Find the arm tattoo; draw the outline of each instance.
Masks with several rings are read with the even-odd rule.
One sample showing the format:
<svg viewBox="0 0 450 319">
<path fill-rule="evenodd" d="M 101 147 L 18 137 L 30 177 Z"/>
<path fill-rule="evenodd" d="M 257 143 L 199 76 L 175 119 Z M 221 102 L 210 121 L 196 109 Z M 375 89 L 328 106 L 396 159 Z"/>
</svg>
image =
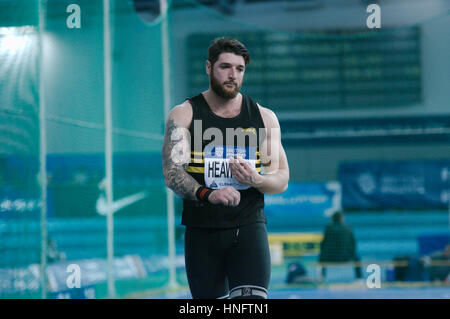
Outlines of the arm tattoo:
<svg viewBox="0 0 450 319">
<path fill-rule="evenodd" d="M 165 179 L 166 185 L 178 195 L 186 199 L 197 200 L 195 193 L 200 185 L 196 180 L 185 171 L 188 164 L 186 161 L 179 160 L 179 155 L 183 156 L 183 143 L 186 147 L 186 143 L 191 143 L 187 140 L 186 135 L 174 134 L 175 131 L 179 128 L 173 119 L 169 118 L 167 123 L 162 152 L 163 172 Z M 189 151 L 189 160 L 190 158 L 190 148 Z"/>
</svg>

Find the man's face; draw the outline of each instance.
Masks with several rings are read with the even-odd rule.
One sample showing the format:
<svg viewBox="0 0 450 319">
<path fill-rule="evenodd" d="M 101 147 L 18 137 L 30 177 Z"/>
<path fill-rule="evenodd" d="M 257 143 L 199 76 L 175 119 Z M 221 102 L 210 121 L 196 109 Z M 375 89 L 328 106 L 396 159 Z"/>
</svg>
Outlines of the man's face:
<svg viewBox="0 0 450 319">
<path fill-rule="evenodd" d="M 245 62 L 242 56 L 231 53 L 221 53 L 218 60 L 213 65 L 207 60 L 207 72 L 210 77 L 210 87 L 216 94 L 225 99 L 231 99 L 237 96 L 241 88 L 245 71 Z"/>
</svg>

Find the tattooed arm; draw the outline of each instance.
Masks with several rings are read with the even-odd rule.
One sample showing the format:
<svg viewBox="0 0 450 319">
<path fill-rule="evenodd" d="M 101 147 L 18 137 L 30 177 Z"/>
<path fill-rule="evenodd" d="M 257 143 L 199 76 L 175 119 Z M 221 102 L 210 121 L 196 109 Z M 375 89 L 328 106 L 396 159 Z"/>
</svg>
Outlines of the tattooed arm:
<svg viewBox="0 0 450 319">
<path fill-rule="evenodd" d="M 166 124 L 162 155 L 163 172 L 166 186 L 174 191 L 178 195 L 185 199 L 197 200 L 195 194 L 200 185 L 196 180 L 184 170 L 190 161 L 190 136 L 188 128 L 192 119 L 192 107 L 188 101 L 174 108 L 169 115 Z"/>
</svg>

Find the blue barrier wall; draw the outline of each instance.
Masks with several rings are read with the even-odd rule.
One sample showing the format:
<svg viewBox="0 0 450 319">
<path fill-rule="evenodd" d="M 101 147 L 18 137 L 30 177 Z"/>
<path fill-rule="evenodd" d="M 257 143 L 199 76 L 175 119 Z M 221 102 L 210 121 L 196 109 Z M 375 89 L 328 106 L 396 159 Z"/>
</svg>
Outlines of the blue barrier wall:
<svg viewBox="0 0 450 319">
<path fill-rule="evenodd" d="M 444 209 L 448 207 L 450 191 L 450 160 L 434 161 L 354 161 L 341 163 L 338 173 L 342 189 L 342 205 L 346 209 Z"/>
</svg>

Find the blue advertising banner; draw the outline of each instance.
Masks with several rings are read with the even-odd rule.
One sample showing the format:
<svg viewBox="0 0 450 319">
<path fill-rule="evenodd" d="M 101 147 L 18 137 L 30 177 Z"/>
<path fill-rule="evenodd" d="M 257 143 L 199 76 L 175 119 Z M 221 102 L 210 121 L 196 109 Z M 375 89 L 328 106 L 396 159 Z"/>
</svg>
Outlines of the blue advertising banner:
<svg viewBox="0 0 450 319">
<path fill-rule="evenodd" d="M 363 162 L 345 162 L 340 165 L 338 174 L 342 189 L 342 204 L 344 209 L 447 209 L 450 195 L 450 160 L 442 160 L 440 161 L 385 161 Z"/>
<path fill-rule="evenodd" d="M 90 299 L 95 298 L 95 292 L 94 285 L 103 282 L 107 282 L 107 261 L 104 259 L 96 258 L 94 259 L 88 259 L 58 262 L 49 264 L 47 270 L 50 297 L 60 299 Z M 32 264 L 27 267 L 17 268 L 0 269 L 0 294 L 10 294 L 28 292 L 38 292 L 40 288 L 39 270 L 40 264 Z M 140 256 L 136 255 L 124 255 L 126 256 L 114 258 L 114 278 L 117 280 L 140 278 L 145 278 L 147 274 L 146 268 Z"/>
<path fill-rule="evenodd" d="M 4 295 L 17 293 L 32 292 L 38 292 L 40 288 L 39 275 L 40 264 L 33 264 L 26 267 L 18 268 L 0 268 L 0 295 Z"/>
<path fill-rule="evenodd" d="M 53 292 L 49 292 L 49 297 L 52 299 L 96 299 L 95 287 L 93 286 L 84 286 L 86 287 L 68 289 L 63 291 Z"/>
<path fill-rule="evenodd" d="M 50 291 L 55 293 L 64 292 L 71 288 L 81 288 L 88 287 L 107 280 L 107 260 L 96 258 L 94 259 L 89 259 L 73 261 L 68 261 L 55 263 L 48 266 L 48 276 Z M 144 278 L 147 274 L 142 261 L 140 257 L 135 255 L 128 255 L 114 259 L 114 276 L 116 280 L 136 278 Z"/>
<path fill-rule="evenodd" d="M 33 191 L 16 188 L 11 186 L 0 185 L 0 220 L 15 219 L 22 219 L 26 218 L 30 220 L 38 220 L 40 216 L 41 202 L 40 194 L 36 191 L 32 190 Z M 47 195 L 47 217 L 53 217 L 53 191 L 48 188 Z"/>
<path fill-rule="evenodd" d="M 341 189 L 339 183 L 334 181 L 328 182 L 316 182 L 290 183 L 288 188 L 283 194 L 265 195 L 265 210 L 268 220 L 268 227 L 272 229 L 285 226 L 302 226 L 307 220 L 309 225 L 314 224 L 322 225 L 329 222 L 329 216 L 341 208 Z"/>
</svg>

